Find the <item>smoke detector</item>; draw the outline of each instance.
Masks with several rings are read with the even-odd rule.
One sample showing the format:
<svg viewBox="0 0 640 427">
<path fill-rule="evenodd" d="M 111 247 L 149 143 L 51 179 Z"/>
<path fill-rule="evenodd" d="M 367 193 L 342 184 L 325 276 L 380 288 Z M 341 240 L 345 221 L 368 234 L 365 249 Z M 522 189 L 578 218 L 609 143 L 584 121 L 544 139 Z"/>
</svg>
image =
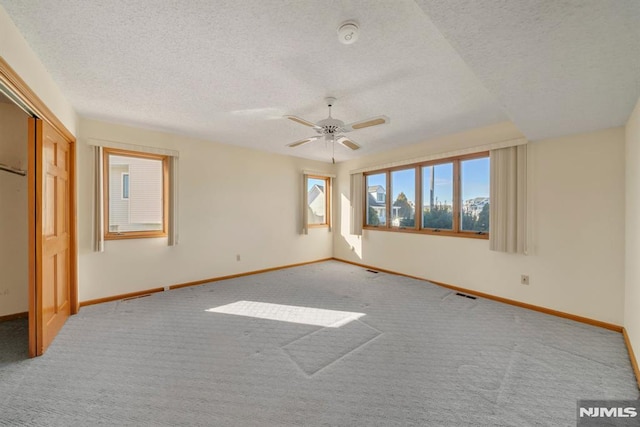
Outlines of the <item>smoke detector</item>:
<svg viewBox="0 0 640 427">
<path fill-rule="evenodd" d="M 353 44 L 358 38 L 359 27 L 355 21 L 347 21 L 338 26 L 337 32 L 339 37 L 339 41 L 343 44 Z"/>
</svg>

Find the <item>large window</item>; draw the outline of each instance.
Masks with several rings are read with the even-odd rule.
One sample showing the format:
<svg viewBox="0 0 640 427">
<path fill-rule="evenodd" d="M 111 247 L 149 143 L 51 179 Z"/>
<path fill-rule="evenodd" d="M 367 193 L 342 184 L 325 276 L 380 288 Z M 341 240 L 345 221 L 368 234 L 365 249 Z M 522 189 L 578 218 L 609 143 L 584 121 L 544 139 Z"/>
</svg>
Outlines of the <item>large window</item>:
<svg viewBox="0 0 640 427">
<path fill-rule="evenodd" d="M 317 176 L 309 176 L 307 180 L 307 217 L 309 226 L 330 226 L 330 201 L 329 197 L 330 191 L 330 178 Z"/>
<path fill-rule="evenodd" d="M 167 156 L 104 148 L 104 167 L 103 171 L 104 197 L 105 239 L 160 237 L 167 235 L 168 198 L 168 160 Z"/>
<path fill-rule="evenodd" d="M 489 156 L 487 152 L 477 154 L 443 159 L 391 169 L 373 171 L 365 174 L 367 193 L 365 197 L 365 228 L 373 228 L 381 230 L 391 230 L 466 237 L 488 238 L 489 228 Z M 386 212 L 390 212 L 390 220 L 386 222 Z M 386 196 L 389 188 L 391 197 Z"/>
</svg>

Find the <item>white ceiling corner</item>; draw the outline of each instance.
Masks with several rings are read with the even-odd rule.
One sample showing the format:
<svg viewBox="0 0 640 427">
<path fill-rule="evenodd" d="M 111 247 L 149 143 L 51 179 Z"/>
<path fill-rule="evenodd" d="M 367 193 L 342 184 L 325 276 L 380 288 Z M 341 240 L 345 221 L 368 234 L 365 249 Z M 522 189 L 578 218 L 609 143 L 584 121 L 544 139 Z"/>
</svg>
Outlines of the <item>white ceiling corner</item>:
<svg viewBox="0 0 640 427">
<path fill-rule="evenodd" d="M 282 118 L 289 113 L 315 122 L 328 116 L 324 96 L 338 97 L 332 116 L 348 122 L 382 114 L 391 117 L 391 124 L 350 132 L 349 136 L 363 147 L 354 152 L 336 144 L 335 158 L 340 161 L 511 119 L 531 139 L 621 124 L 638 98 L 638 3 L 623 0 L 573 1 L 453 1 L 407 0 L 381 1 L 359 0 L 200 0 L 155 2 L 151 0 L 92 2 L 78 0 L 43 1 L 0 0 L 2 5 L 81 116 L 158 129 L 220 142 L 330 162 L 330 148 L 321 140 L 291 150 L 286 144 L 314 134 L 313 130 Z M 354 18 L 361 27 L 359 40 L 353 45 L 340 45 L 336 32 L 339 23 Z"/>
</svg>

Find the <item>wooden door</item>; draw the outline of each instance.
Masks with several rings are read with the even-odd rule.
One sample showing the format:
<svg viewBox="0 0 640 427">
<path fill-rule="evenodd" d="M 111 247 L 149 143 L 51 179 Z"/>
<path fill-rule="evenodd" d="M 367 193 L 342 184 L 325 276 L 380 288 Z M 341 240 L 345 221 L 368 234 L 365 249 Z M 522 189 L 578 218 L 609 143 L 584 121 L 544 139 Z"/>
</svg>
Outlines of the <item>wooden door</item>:
<svg viewBox="0 0 640 427">
<path fill-rule="evenodd" d="M 34 306 L 30 307 L 30 356 L 37 356 L 43 354 L 51 343 L 73 310 L 71 302 L 72 262 L 71 200 L 72 192 L 72 161 L 71 144 L 48 123 L 33 117 L 30 122 L 35 148 L 30 157 L 35 164 L 31 164 L 30 168 L 35 171 L 32 175 L 35 186 L 35 225 L 33 229 L 35 251 L 32 269 L 34 282 L 32 300 Z"/>
</svg>

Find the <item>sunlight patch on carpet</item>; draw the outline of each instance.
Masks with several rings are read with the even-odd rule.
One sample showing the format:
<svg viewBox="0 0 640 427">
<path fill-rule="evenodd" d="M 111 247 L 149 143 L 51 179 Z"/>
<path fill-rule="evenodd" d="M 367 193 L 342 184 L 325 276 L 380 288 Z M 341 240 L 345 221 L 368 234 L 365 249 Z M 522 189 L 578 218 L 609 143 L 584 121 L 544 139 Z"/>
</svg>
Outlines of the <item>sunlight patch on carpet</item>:
<svg viewBox="0 0 640 427">
<path fill-rule="evenodd" d="M 272 320 L 334 328 L 345 325 L 365 315 L 365 313 L 350 312 L 324 309 L 267 303 L 251 301 L 237 301 L 237 302 L 205 310 L 205 311 L 215 313 L 228 314 Z"/>
</svg>

